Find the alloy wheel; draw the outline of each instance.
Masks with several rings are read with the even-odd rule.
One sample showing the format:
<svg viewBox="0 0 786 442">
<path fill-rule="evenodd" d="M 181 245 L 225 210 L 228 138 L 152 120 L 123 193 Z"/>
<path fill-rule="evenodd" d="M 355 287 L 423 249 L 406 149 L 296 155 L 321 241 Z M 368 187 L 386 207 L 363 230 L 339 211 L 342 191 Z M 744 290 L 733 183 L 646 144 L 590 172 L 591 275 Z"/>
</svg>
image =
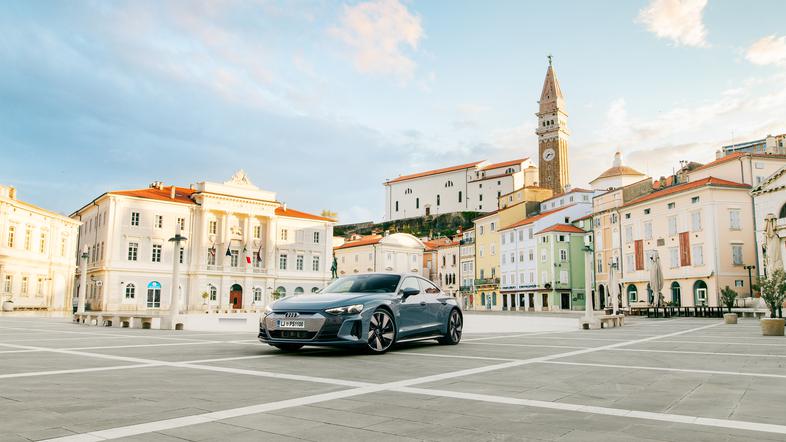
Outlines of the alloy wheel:
<svg viewBox="0 0 786 442">
<path fill-rule="evenodd" d="M 371 351 L 379 353 L 387 351 L 393 343 L 395 339 L 395 330 L 394 321 L 386 311 L 382 310 L 374 311 L 370 321 L 368 336 L 368 347 Z"/>
<path fill-rule="evenodd" d="M 448 326 L 448 332 L 450 337 L 453 342 L 458 343 L 461 338 L 463 326 L 462 323 L 462 318 L 457 310 L 453 310 L 451 313 Z"/>
</svg>

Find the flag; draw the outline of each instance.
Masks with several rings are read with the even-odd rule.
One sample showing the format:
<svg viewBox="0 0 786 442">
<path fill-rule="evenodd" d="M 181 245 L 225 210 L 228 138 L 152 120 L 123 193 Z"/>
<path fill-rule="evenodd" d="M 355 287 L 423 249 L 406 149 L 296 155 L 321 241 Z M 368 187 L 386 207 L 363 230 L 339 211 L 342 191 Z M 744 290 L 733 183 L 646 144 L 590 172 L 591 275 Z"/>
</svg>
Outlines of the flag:
<svg viewBox="0 0 786 442">
<path fill-rule="evenodd" d="M 244 244 L 243 252 L 245 256 L 247 264 L 251 264 L 251 258 L 249 254 L 248 253 L 247 248 Z"/>
<path fill-rule="evenodd" d="M 214 245 L 209 248 L 209 252 L 211 256 L 215 257 L 216 253 L 216 249 Z"/>
<path fill-rule="evenodd" d="M 262 247 L 262 243 L 260 240 L 260 244 L 258 249 L 256 253 L 255 252 L 257 262 L 261 263 L 262 261 L 261 251 Z"/>
<path fill-rule="evenodd" d="M 228 245 L 225 255 L 225 256 L 230 257 L 232 255 L 230 249 Z"/>
</svg>

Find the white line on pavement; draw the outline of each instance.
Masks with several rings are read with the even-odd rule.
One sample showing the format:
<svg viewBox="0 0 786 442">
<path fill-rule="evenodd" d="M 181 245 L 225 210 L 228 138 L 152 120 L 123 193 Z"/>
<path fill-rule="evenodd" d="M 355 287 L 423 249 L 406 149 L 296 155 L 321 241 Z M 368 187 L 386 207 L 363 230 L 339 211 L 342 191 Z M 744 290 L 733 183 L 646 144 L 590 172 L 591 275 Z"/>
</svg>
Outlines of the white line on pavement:
<svg viewBox="0 0 786 442">
<path fill-rule="evenodd" d="M 771 374 L 763 373 L 755 373 L 711 370 L 693 369 L 687 369 L 664 367 L 642 366 L 637 366 L 612 364 L 588 363 L 557 361 L 543 361 L 540 363 L 576 366 L 598 367 L 609 368 L 636 369 L 643 370 L 664 371 L 703 374 L 715 374 L 741 376 L 754 377 L 777 378 L 786 378 L 786 375 Z"/>
<path fill-rule="evenodd" d="M 620 348 L 610 349 L 610 351 L 640 352 L 651 353 L 687 354 L 694 355 L 706 355 L 729 356 L 758 357 L 786 358 L 786 355 L 767 354 L 739 353 L 714 352 L 692 351 L 668 350 L 637 349 Z"/>
<path fill-rule="evenodd" d="M 117 366 L 74 369 L 58 370 L 34 372 L 28 372 L 5 374 L 0 375 L 0 379 L 18 378 L 27 377 L 44 376 L 66 374 L 85 373 L 92 372 L 116 370 L 140 368 L 147 367 L 160 366 L 165 364 L 159 364 L 152 363 L 148 364 L 138 364 Z"/>
<path fill-rule="evenodd" d="M 462 344 L 469 345 L 497 346 L 527 347 L 542 348 L 558 348 L 577 349 L 581 349 L 594 348 L 592 347 L 573 346 L 563 345 L 534 344 L 524 344 L 502 343 L 478 342 L 463 342 L 462 340 Z"/>
</svg>

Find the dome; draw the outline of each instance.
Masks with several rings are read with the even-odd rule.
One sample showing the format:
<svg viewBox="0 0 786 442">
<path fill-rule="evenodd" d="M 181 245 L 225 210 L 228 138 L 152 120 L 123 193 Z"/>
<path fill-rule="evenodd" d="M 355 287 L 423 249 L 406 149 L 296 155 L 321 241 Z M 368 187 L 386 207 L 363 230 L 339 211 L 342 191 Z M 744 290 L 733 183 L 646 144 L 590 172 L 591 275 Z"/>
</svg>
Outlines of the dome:
<svg viewBox="0 0 786 442">
<path fill-rule="evenodd" d="M 424 244 L 416 237 L 410 234 L 404 233 L 394 233 L 380 239 L 380 244 L 382 245 L 406 248 L 424 248 Z"/>
</svg>

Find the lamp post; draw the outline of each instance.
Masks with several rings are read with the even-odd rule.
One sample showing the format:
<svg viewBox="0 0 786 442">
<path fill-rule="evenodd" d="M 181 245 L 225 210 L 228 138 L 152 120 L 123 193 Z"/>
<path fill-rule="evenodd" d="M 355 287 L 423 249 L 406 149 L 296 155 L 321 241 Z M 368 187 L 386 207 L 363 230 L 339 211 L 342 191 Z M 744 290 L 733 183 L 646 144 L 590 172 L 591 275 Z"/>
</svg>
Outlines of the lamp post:
<svg viewBox="0 0 786 442">
<path fill-rule="evenodd" d="M 86 244 L 80 256 L 81 259 L 80 264 L 80 280 L 78 293 L 77 314 L 84 314 L 85 312 L 86 291 L 87 279 L 87 263 L 89 256 L 89 248 Z"/>
<path fill-rule="evenodd" d="M 749 281 L 749 293 L 751 298 L 753 298 L 752 274 L 752 270 L 753 270 L 757 267 L 754 265 L 745 265 L 743 268 L 748 271 Z"/>
<path fill-rule="evenodd" d="M 588 320 L 592 319 L 593 315 L 593 304 L 594 298 L 591 294 L 594 287 L 594 281 L 592 281 L 593 249 L 588 243 L 583 248 L 585 255 L 585 318 Z"/>
<path fill-rule="evenodd" d="M 172 281 L 169 316 L 170 315 L 172 329 L 176 329 L 176 318 L 180 311 L 179 287 L 180 267 L 180 243 L 185 241 L 188 239 L 181 235 L 181 228 L 178 222 L 175 236 L 169 239 L 169 242 L 174 242 Z"/>
</svg>

